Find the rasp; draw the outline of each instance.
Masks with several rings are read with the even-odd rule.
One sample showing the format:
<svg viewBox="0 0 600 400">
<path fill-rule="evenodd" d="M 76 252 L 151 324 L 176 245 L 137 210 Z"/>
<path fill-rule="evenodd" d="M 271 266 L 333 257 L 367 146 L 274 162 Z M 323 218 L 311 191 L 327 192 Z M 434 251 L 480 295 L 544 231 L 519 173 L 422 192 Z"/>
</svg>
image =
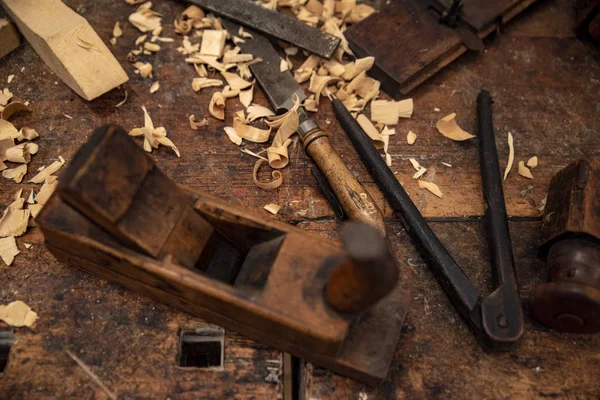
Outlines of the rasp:
<svg viewBox="0 0 600 400">
<path fill-rule="evenodd" d="M 297 132 L 301 139 L 306 151 L 327 179 L 341 206 L 350 219 L 364 222 L 376 227 L 381 233 L 385 233 L 382 213 L 370 195 L 357 180 L 334 149 L 328 135 L 320 128 L 316 122 L 308 118 L 304 110 L 301 106 L 298 111 L 300 124 Z M 253 37 L 245 39 L 245 43 L 238 44 L 244 53 L 250 54 L 263 60 L 250 66 L 252 73 L 274 109 L 278 113 L 283 113 L 292 108 L 297 96 L 302 102 L 306 97 L 303 90 L 295 80 L 290 71 L 280 71 L 281 57 L 267 38 L 254 31 L 249 30 Z M 240 26 L 230 21 L 224 20 L 223 25 L 231 33 L 236 33 Z"/>
<path fill-rule="evenodd" d="M 302 22 L 279 12 L 267 9 L 248 0 L 188 0 L 205 10 L 209 11 L 263 34 L 292 44 L 318 56 L 328 59 L 332 57 L 342 39 L 330 34 L 309 26 Z M 237 35 L 237 31 L 230 33 Z"/>
</svg>

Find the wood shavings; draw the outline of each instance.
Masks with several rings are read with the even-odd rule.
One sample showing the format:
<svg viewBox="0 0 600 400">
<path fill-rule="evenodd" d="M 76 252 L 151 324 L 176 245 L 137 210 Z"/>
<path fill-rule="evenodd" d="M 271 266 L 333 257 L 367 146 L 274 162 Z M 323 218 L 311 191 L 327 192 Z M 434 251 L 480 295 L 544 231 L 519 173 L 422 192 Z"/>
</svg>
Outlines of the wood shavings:
<svg viewBox="0 0 600 400">
<path fill-rule="evenodd" d="M 523 161 L 519 161 L 518 166 L 518 174 L 528 179 L 533 179 L 533 175 L 532 175 L 530 170 L 526 167 L 524 162 Z"/>
<path fill-rule="evenodd" d="M 409 145 L 413 145 L 416 142 L 417 136 L 413 131 L 409 131 L 407 135 L 407 142 Z"/>
<path fill-rule="evenodd" d="M 342 77 L 344 80 L 349 81 L 351 80 L 362 72 L 365 72 L 371 69 L 375 61 L 374 57 L 365 57 L 357 60 L 351 63 L 345 65 L 345 71 Z"/>
<path fill-rule="evenodd" d="M 41 208 L 47 201 L 56 188 L 58 184 L 58 180 L 57 180 L 56 176 L 51 175 L 47 177 L 45 182 L 36 196 L 35 199 L 38 204 L 29 206 L 28 208 L 31 212 L 32 217 L 36 217 Z M 38 206 L 40 207 L 33 207 Z"/>
<path fill-rule="evenodd" d="M 275 113 L 266 107 L 254 104 L 254 105 L 249 106 L 246 111 L 247 113 L 247 121 L 252 122 L 260 118 L 268 117 L 276 115 L 275 114 Z"/>
<path fill-rule="evenodd" d="M 442 162 L 441 163 L 441 164 L 447 167 L 452 168 L 452 165 L 450 163 Z"/>
<path fill-rule="evenodd" d="M 30 210 L 23 210 L 24 199 L 18 199 L 10 205 L 7 208 L 4 212 L 3 216 L 0 220 L 0 237 L 10 237 L 8 236 L 17 237 L 23 235 L 26 231 L 30 214 Z"/>
<path fill-rule="evenodd" d="M 215 118 L 221 120 L 225 120 L 225 98 L 221 92 L 214 92 L 209 105 L 209 113 Z"/>
<path fill-rule="evenodd" d="M 422 168 L 420 164 L 416 159 L 412 158 L 409 159 L 409 160 L 411 164 L 416 171 L 418 171 Z"/>
<path fill-rule="evenodd" d="M 13 139 L 20 135 L 19 134 L 19 133 L 12 123 L 3 119 L 0 119 L 0 140 L 9 139 Z"/>
<path fill-rule="evenodd" d="M 455 120 L 456 114 L 452 113 L 441 119 L 436 123 L 436 127 L 441 134 L 446 137 L 455 141 L 464 141 L 475 137 L 459 127 Z"/>
<path fill-rule="evenodd" d="M 357 23 L 368 17 L 377 11 L 374 8 L 366 4 L 359 4 L 352 8 L 345 21 L 350 24 Z"/>
<path fill-rule="evenodd" d="M 28 209 L 30 212 L 32 217 L 34 218 L 38 215 L 42 208 L 42 204 L 33 204 L 28 207 Z"/>
<path fill-rule="evenodd" d="M 342 80 L 338 77 L 328 76 L 320 76 L 314 72 L 311 77 L 309 86 L 308 90 L 316 95 L 316 105 L 319 106 L 320 97 L 324 89 L 329 85 L 333 83 Z"/>
<path fill-rule="evenodd" d="M 35 190 L 32 189 L 29 196 L 27 200 L 27 203 L 31 204 L 35 204 Z"/>
<path fill-rule="evenodd" d="M 137 62 L 133 65 L 142 78 L 145 78 L 152 77 L 152 72 L 153 68 L 151 64 L 147 63 Z"/>
<path fill-rule="evenodd" d="M 252 39 L 253 37 L 253 35 L 248 32 L 247 32 L 242 28 L 244 27 L 240 27 L 239 32 L 238 30 L 238 35 L 244 38 L 247 38 Z"/>
<path fill-rule="evenodd" d="M 199 7 L 194 5 L 191 5 L 187 8 L 185 9 L 181 15 L 181 19 L 186 20 L 190 20 L 195 22 L 197 21 L 201 21 L 204 17 L 205 19 L 205 14 L 203 10 Z"/>
<path fill-rule="evenodd" d="M 239 98 L 242 105 L 246 108 L 248 108 L 251 104 L 253 100 L 253 90 L 254 86 L 251 86 L 249 89 L 240 91 Z"/>
<path fill-rule="evenodd" d="M 7 237 L 5 238 L 0 238 L 0 257 L 7 266 L 10 266 L 14 260 L 14 259 L 20 252 L 17 247 L 15 237 Z M 0 319 L 2 319 L 2 311 L 0 311 Z M 0 310 L 3 306 L 0 306 Z"/>
<path fill-rule="evenodd" d="M 320 61 L 319 57 L 315 55 L 310 55 L 305 61 L 294 73 L 294 78 L 298 83 L 302 83 L 310 79 L 315 69 L 318 65 Z"/>
<path fill-rule="evenodd" d="M 116 108 L 120 107 L 126 103 L 128 98 L 128 93 L 125 89 L 124 94 L 124 98 L 121 102 L 117 103 L 114 107 Z"/>
<path fill-rule="evenodd" d="M 385 146 L 382 138 L 379 132 L 368 118 L 364 114 L 360 114 L 356 119 L 360 126 L 365 132 L 374 142 L 374 144 L 377 149 L 381 149 Z"/>
<path fill-rule="evenodd" d="M 142 32 L 149 32 L 155 30 L 161 26 L 161 19 L 160 14 L 152 10 L 151 11 L 152 2 L 147 2 L 139 7 L 136 12 L 129 16 L 129 22 Z"/>
<path fill-rule="evenodd" d="M 276 204 L 271 203 L 266 205 L 263 208 L 267 211 L 274 215 L 277 215 L 281 208 L 280 206 Z"/>
<path fill-rule="evenodd" d="M 0 91 L 0 111 L 2 111 L 3 107 L 7 105 L 10 101 L 12 99 L 13 95 L 9 90 L 10 89 L 6 88 Z"/>
<path fill-rule="evenodd" d="M 2 171 L 2 176 L 8 179 L 12 179 L 15 183 L 20 183 L 27 172 L 27 164 L 21 164 L 21 165 L 15 168 L 11 169 L 7 169 Z"/>
<path fill-rule="evenodd" d="M 21 301 L 14 301 L 6 305 L 0 305 L 0 320 L 2 320 L 9 325 L 15 327 L 31 327 L 38 318 L 37 314 L 25 303 Z"/>
<path fill-rule="evenodd" d="M 6 160 L 11 162 L 18 163 L 29 163 L 31 160 L 31 155 L 30 151 L 26 148 L 26 144 L 24 143 L 19 145 L 12 147 L 6 150 L 5 155 Z M 34 155 L 37 151 L 37 147 L 36 149 L 32 149 Z"/>
<path fill-rule="evenodd" d="M 399 120 L 397 103 L 392 101 L 380 100 L 375 100 L 371 102 L 371 120 L 376 122 L 380 122 L 387 125 L 396 125 Z"/>
<path fill-rule="evenodd" d="M 28 181 L 30 183 L 43 183 L 49 176 L 53 174 L 61 168 L 65 164 L 64 160 L 60 161 L 55 161 L 41 171 Z"/>
<path fill-rule="evenodd" d="M 253 171 L 253 180 L 256 186 L 262 189 L 267 190 L 273 190 L 281 186 L 283 182 L 283 178 L 281 172 L 277 170 L 272 171 L 272 176 L 273 180 L 267 183 L 258 181 L 257 174 L 260 167 L 265 161 L 264 159 L 259 159 L 255 164 Z"/>
<path fill-rule="evenodd" d="M 16 75 L 13 74 L 9 75 L 7 79 L 7 83 L 10 84 L 13 80 L 15 76 Z"/>
<path fill-rule="evenodd" d="M 414 110 L 414 103 L 412 97 L 411 99 L 407 99 L 397 102 L 398 114 L 399 117 L 404 118 L 409 118 L 411 117 Z"/>
<path fill-rule="evenodd" d="M 102 389 L 111 400 L 116 400 L 118 399 L 117 395 L 112 392 L 90 369 L 86 364 L 71 352 L 67 350 L 67 352 L 69 355 L 90 378 L 95 383 Z"/>
<path fill-rule="evenodd" d="M 427 169 L 423 167 L 421 167 L 411 178 L 416 180 L 421 178 L 427 171 Z"/>
<path fill-rule="evenodd" d="M 25 241 L 24 246 L 26 249 L 30 249 L 33 245 L 34 244 L 26 243 Z"/>
<path fill-rule="evenodd" d="M 211 56 L 215 56 L 219 58 L 223 55 L 223 51 L 227 37 L 227 31 L 221 30 L 204 30 L 202 36 L 202 43 L 200 49 L 200 54 L 205 55 Z"/>
<path fill-rule="evenodd" d="M 504 177 L 503 180 L 507 180 L 506 179 L 510 172 L 511 171 L 514 160 L 514 143 L 513 136 L 509 131 L 508 134 L 508 139 L 509 155 L 507 165 L 504 173 Z"/>
<path fill-rule="evenodd" d="M 244 149 L 240 148 L 241 152 L 252 156 L 265 161 L 268 161 L 267 158 L 264 157 L 250 150 L 243 148 Z"/>
<path fill-rule="evenodd" d="M 233 127 L 235 131 L 241 138 L 257 143 L 264 143 L 268 141 L 271 133 L 271 128 L 267 129 L 260 129 L 245 123 L 246 119 L 243 115 L 243 110 L 234 115 L 233 122 Z"/>
<path fill-rule="evenodd" d="M 196 92 L 197 92 L 204 88 L 213 87 L 218 87 L 223 85 L 223 81 L 216 79 L 212 79 L 201 77 L 197 78 L 192 79 L 192 89 Z"/>
<path fill-rule="evenodd" d="M 147 34 L 142 34 L 144 35 L 141 35 L 136 39 L 135 44 L 137 46 L 141 44 L 146 40 L 148 36 Z"/>
<path fill-rule="evenodd" d="M 205 118 L 203 118 L 200 122 L 196 121 L 195 116 L 193 114 L 189 116 L 189 120 L 190 126 L 193 130 L 198 130 L 200 127 L 208 125 L 208 120 Z"/>
<path fill-rule="evenodd" d="M 160 83 L 157 81 L 151 85 L 151 86 L 149 90 L 151 94 L 155 93 L 159 90 L 160 86 Z"/>
<path fill-rule="evenodd" d="M 5 120 L 9 120 L 11 116 L 18 112 L 23 111 L 25 111 L 30 112 L 31 110 L 26 104 L 16 101 L 14 101 L 5 106 L 3 110 L 1 113 L 1 119 Z"/>
<path fill-rule="evenodd" d="M 228 126 L 223 128 L 230 141 L 239 146 L 240 145 L 242 144 L 242 137 L 239 136 L 234 128 Z"/>
<path fill-rule="evenodd" d="M 123 33 L 123 32 L 120 26 L 120 22 L 117 21 L 114 26 L 113 29 L 113 37 L 117 38 L 122 37 Z"/>
<path fill-rule="evenodd" d="M 221 73 L 228 83 L 232 90 L 243 90 L 248 88 L 254 84 L 251 82 L 246 81 L 243 79 L 238 75 L 234 73 L 230 73 L 225 71 L 222 71 Z"/>
<path fill-rule="evenodd" d="M 282 58 L 280 61 L 280 72 L 285 72 L 289 70 L 289 67 L 287 61 Z"/>
<path fill-rule="evenodd" d="M 429 191 L 436 196 L 442 199 L 443 195 L 437 184 L 431 182 L 427 182 L 422 180 L 418 180 L 418 182 L 419 188 L 428 190 Z"/>
<path fill-rule="evenodd" d="M 300 48 L 291 46 L 284 49 L 284 53 L 289 56 L 294 56 L 298 54 L 299 49 Z"/>
<path fill-rule="evenodd" d="M 144 113 L 144 128 L 134 128 L 129 133 L 130 136 L 137 136 L 144 135 L 144 143 L 143 147 L 145 151 L 152 152 L 152 149 L 156 149 L 161 145 L 170 147 L 178 157 L 180 157 L 180 153 L 178 149 L 174 144 L 167 136 L 167 130 L 163 127 L 155 128 L 150 116 L 145 106 L 141 106 Z"/>
<path fill-rule="evenodd" d="M 537 156 L 533 156 L 527 161 L 526 165 L 530 168 L 532 169 L 538 166 L 538 158 Z"/>
<path fill-rule="evenodd" d="M 303 104 L 304 109 L 307 111 L 313 112 L 317 112 L 318 111 L 315 97 L 316 96 L 312 95 L 306 99 Z"/>
<path fill-rule="evenodd" d="M 143 48 L 148 51 L 153 52 L 157 52 L 161 50 L 161 46 L 155 43 L 149 42 L 145 42 Z"/>
</svg>

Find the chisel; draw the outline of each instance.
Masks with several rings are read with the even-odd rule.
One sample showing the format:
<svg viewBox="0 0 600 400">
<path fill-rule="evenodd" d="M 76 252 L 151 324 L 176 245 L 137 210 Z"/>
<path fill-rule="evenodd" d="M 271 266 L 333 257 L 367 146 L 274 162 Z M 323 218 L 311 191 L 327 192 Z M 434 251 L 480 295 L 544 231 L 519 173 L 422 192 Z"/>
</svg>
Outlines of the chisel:
<svg viewBox="0 0 600 400">
<path fill-rule="evenodd" d="M 326 178 L 333 190 L 341 206 L 350 219 L 367 223 L 377 228 L 385 236 L 385 228 L 381 211 L 371 196 L 358 181 L 344 163 L 333 147 L 328 135 L 320 128 L 316 122 L 307 117 L 305 110 L 301 106 L 298 111 L 300 124 L 297 132 L 301 139 L 305 149 Z M 251 65 L 250 69 L 273 108 L 278 113 L 283 113 L 291 109 L 296 101 L 304 101 L 306 97 L 303 90 L 295 80 L 290 72 L 280 70 L 281 57 L 266 37 L 252 31 L 248 30 L 252 35 L 253 39 L 245 39 L 245 43 L 238 44 L 245 53 L 253 54 L 254 58 L 262 58 L 261 62 Z M 227 20 L 223 20 L 224 27 L 233 34 L 239 31 L 239 25 Z"/>
</svg>

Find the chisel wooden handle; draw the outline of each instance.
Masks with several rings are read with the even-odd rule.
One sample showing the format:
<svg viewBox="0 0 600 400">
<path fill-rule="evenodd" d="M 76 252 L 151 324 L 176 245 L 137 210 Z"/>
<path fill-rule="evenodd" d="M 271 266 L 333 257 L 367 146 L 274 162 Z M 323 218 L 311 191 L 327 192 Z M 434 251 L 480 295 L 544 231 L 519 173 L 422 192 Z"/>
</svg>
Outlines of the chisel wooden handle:
<svg viewBox="0 0 600 400">
<path fill-rule="evenodd" d="M 371 196 L 357 180 L 334 149 L 327 134 L 312 120 L 307 120 L 300 125 L 300 131 L 305 150 L 311 157 L 328 180 L 342 207 L 350 219 L 363 222 L 375 227 L 385 236 L 385 228 L 381 211 Z"/>
</svg>

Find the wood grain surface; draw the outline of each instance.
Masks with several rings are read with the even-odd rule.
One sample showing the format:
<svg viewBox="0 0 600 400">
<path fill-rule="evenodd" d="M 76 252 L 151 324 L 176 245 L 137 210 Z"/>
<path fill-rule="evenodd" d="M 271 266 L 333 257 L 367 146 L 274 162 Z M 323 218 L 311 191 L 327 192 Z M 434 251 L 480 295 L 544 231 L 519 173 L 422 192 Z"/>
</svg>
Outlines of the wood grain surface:
<svg viewBox="0 0 600 400">
<path fill-rule="evenodd" d="M 600 49 L 574 39 L 572 1 L 548 0 L 537 3 L 510 24 L 505 31 L 488 39 L 486 53 L 465 55 L 413 92 L 415 116 L 400 122 L 390 144 L 394 170 L 418 206 L 464 269 L 483 291 L 492 287 L 481 217 L 483 210 L 476 142 L 453 143 L 436 132 L 435 121 L 454 111 L 461 127 L 476 134 L 475 98 L 481 88 L 489 89 L 494 99 L 494 118 L 501 168 L 509 155 L 505 137 L 509 131 L 515 136 L 516 162 L 537 155 L 540 161 L 530 181 L 512 172 L 504 184 L 522 294 L 545 279 L 545 269 L 535 258 L 541 203 L 552 175 L 573 160 L 586 156 L 600 156 Z M 58 263 L 43 246 L 43 239 L 37 227 L 16 240 L 22 252 L 11 267 L 0 269 L 0 304 L 23 299 L 41 316 L 34 328 L 16 328 L 17 340 L 4 376 L 0 378 L 0 399 L 107 399 L 67 354 L 68 349 L 85 362 L 112 391 L 124 399 L 192 399 L 199 398 L 276 399 L 282 388 L 270 377 L 282 358 L 278 352 L 228 331 L 225 335 L 225 371 L 186 372 L 176 368 L 177 331 L 202 321 Z M 186 6 L 172 0 L 154 1 L 154 9 L 163 14 L 164 36 L 177 38 L 175 43 L 165 44 L 159 54 L 139 58 L 152 64 L 161 88 L 155 95 L 148 92 L 152 81 L 139 78 L 125 58 L 140 34 L 126 19 L 135 9 L 121 0 L 69 0 L 65 2 L 88 20 L 106 44 L 111 39 L 114 23 L 121 20 L 124 35 L 111 50 L 129 75 L 127 103 L 116 109 L 124 94 L 116 89 L 89 103 L 64 86 L 26 43 L 0 61 L 0 88 L 11 73 L 16 75 L 9 87 L 18 100 L 30 100 L 34 112 L 13 117 L 15 125 L 33 127 L 41 134 L 39 153 L 33 157 L 26 181 L 38 167 L 49 164 L 60 154 L 68 160 L 97 126 L 113 121 L 128 129 L 143 126 L 142 104 L 146 106 L 156 125 L 165 127 L 182 154 L 178 159 L 168 147 L 153 151 L 156 162 L 174 181 L 258 210 L 270 202 L 283 206 L 278 218 L 334 238 L 340 228 L 310 173 L 311 163 L 297 137 L 290 147 L 290 165 L 282 171 L 284 183 L 277 191 L 264 191 L 254 186 L 251 176 L 255 158 L 242 154 L 221 130 L 242 107 L 236 100 L 228 100 L 225 124 L 208 117 L 211 88 L 195 94 L 190 87 L 195 71 L 176 50 L 182 39 L 174 34 L 172 21 Z M 512 352 L 492 355 L 481 350 L 421 261 L 336 121 L 326 100 L 315 118 L 331 134 L 332 142 L 360 182 L 366 186 L 385 213 L 396 257 L 400 260 L 402 286 L 412 293 L 413 301 L 388 382 L 374 390 L 307 364 L 303 376 L 303 397 L 310 399 L 475 398 L 598 398 L 600 394 L 600 337 L 561 335 L 539 325 L 526 314 L 526 333 L 521 343 Z M 414 158 L 430 170 L 424 179 L 437 183 L 444 194 L 442 200 L 417 187 L 408 158 Z M 0 180 L 0 203 L 4 209 L 18 189 L 39 189 L 39 185 Z M 187 123 L 189 114 L 209 118 L 209 125 L 194 132 Z M 419 135 L 413 147 L 406 144 L 405 136 L 410 129 Z M 254 101 L 268 105 L 259 89 Z M 35 245 L 29 250 L 23 248 L 24 241 Z M 440 162 L 453 164 L 450 170 Z"/>
</svg>

